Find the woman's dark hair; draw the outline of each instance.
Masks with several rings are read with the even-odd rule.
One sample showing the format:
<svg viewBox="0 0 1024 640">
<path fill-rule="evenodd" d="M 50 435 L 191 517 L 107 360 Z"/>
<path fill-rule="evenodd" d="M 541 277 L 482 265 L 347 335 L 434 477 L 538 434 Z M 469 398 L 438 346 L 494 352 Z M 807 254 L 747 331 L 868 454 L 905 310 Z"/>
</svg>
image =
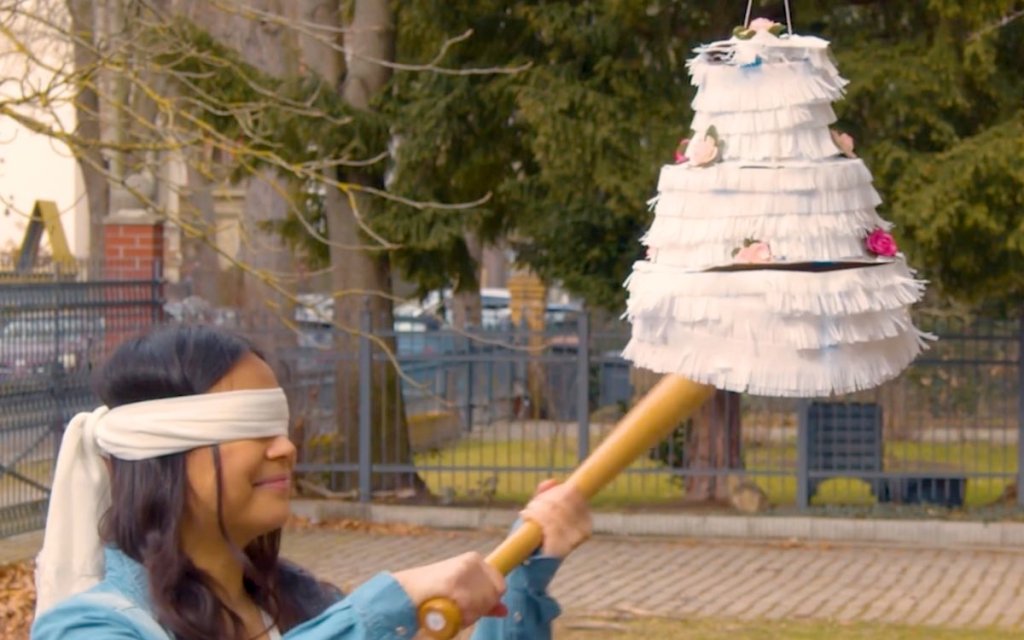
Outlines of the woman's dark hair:
<svg viewBox="0 0 1024 640">
<path fill-rule="evenodd" d="M 242 620 L 218 599 L 208 576 L 193 564 L 180 545 L 181 527 L 189 493 L 184 453 L 137 461 L 111 460 L 112 505 L 101 522 L 101 537 L 146 568 L 155 618 L 179 640 L 205 640 L 211 638 L 248 638 Z M 260 355 L 246 339 L 229 332 L 205 325 L 169 325 L 122 343 L 98 372 L 94 384 L 100 399 L 110 408 L 135 402 L 205 393 L 247 354 Z M 228 543 L 243 566 L 245 587 L 257 605 L 269 614 L 282 633 L 319 613 L 341 595 L 335 590 L 314 580 L 311 576 L 278 559 L 281 533 L 279 529 L 258 538 L 241 550 Z M 220 495 L 223 481 L 218 447 L 212 449 L 217 474 L 218 516 L 222 535 L 226 537 Z"/>
</svg>

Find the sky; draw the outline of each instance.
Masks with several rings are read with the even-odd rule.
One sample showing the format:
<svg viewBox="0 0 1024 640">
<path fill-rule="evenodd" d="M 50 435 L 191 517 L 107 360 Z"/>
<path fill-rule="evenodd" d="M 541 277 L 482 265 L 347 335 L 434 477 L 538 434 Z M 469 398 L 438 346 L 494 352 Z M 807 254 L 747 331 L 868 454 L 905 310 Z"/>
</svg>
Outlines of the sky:
<svg viewBox="0 0 1024 640">
<path fill-rule="evenodd" d="M 84 253 L 85 247 L 79 247 L 75 216 L 77 167 L 67 148 L 45 136 L 31 132 L 9 118 L 0 116 L 0 249 L 7 249 L 11 244 L 20 245 L 28 215 L 37 199 L 54 200 L 62 214 L 65 232 L 72 250 L 79 255 Z"/>
<path fill-rule="evenodd" d="M 20 244 L 29 215 L 36 199 L 54 200 L 62 214 L 65 233 L 72 251 L 81 256 L 86 252 L 87 224 L 75 218 L 77 166 L 67 148 L 44 135 L 33 133 L 7 115 L 0 115 L 0 251 Z M 52 85 L 53 70 L 66 64 L 70 53 L 64 41 L 49 28 L 46 22 L 25 20 L 25 14 L 43 10 L 41 0 L 30 0 L 17 6 L 21 12 L 4 15 L 5 36 L 0 37 L 0 102 L 24 115 L 49 125 L 58 120 L 69 131 L 74 129 L 74 109 L 67 95 L 47 90 L 52 105 L 48 111 L 10 103 Z M 18 50 L 15 41 L 29 50 L 43 65 L 29 62 L 29 58 Z M 46 7 L 63 7 L 63 3 L 47 3 Z"/>
</svg>

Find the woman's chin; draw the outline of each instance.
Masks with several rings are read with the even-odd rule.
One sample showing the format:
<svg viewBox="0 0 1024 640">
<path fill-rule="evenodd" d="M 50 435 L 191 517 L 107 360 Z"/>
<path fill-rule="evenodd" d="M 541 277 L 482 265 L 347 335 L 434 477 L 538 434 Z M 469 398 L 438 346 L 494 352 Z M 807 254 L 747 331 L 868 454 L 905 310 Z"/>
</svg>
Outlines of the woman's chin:
<svg viewBox="0 0 1024 640">
<path fill-rule="evenodd" d="M 264 535 L 284 527 L 291 515 L 289 500 L 286 498 L 273 501 L 277 504 L 270 504 L 270 501 L 260 501 L 259 506 L 254 505 L 251 521 L 254 525 L 252 528 L 259 531 L 258 535 Z"/>
</svg>

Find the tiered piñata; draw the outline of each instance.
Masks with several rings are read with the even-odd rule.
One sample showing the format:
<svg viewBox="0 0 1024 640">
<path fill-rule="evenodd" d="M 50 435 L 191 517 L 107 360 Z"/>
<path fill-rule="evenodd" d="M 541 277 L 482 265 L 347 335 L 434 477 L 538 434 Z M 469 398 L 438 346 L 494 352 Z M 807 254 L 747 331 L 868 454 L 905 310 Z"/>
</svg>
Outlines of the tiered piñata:
<svg viewBox="0 0 1024 640">
<path fill-rule="evenodd" d="M 682 142 L 674 164 L 663 167 L 654 204 L 655 219 L 644 239 L 649 257 L 637 263 L 627 284 L 633 333 L 624 355 L 638 365 L 663 373 L 674 373 L 718 388 L 763 395 L 813 397 L 870 388 L 899 374 L 922 349 L 924 336 L 913 326 L 908 307 L 922 297 L 924 286 L 911 272 L 889 233 L 891 225 L 875 213 L 880 201 L 868 169 L 854 154 L 852 138 L 831 128 L 837 119 L 830 103 L 842 97 L 846 81 L 838 75 L 825 39 L 783 34 L 778 24 L 757 19 L 728 40 L 698 48 L 689 66 L 696 92 L 691 138 Z"/>
</svg>

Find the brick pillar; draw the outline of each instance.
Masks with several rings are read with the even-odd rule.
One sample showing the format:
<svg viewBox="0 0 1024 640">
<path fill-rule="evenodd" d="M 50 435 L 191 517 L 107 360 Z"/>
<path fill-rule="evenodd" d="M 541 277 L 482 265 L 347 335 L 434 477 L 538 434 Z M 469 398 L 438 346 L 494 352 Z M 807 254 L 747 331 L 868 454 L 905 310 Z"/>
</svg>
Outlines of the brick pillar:
<svg viewBox="0 0 1024 640">
<path fill-rule="evenodd" d="M 162 296 L 161 275 L 164 250 L 164 229 L 162 219 L 146 212 L 131 210 L 108 216 L 104 222 L 104 254 L 103 275 L 106 304 L 104 305 L 105 349 L 108 353 L 127 338 L 145 332 L 161 319 Z"/>
<path fill-rule="evenodd" d="M 104 265 L 103 272 L 105 280 L 152 280 L 160 271 L 164 250 L 164 232 L 162 219 L 149 214 L 128 214 L 120 213 L 108 217 L 104 222 Z"/>
</svg>

